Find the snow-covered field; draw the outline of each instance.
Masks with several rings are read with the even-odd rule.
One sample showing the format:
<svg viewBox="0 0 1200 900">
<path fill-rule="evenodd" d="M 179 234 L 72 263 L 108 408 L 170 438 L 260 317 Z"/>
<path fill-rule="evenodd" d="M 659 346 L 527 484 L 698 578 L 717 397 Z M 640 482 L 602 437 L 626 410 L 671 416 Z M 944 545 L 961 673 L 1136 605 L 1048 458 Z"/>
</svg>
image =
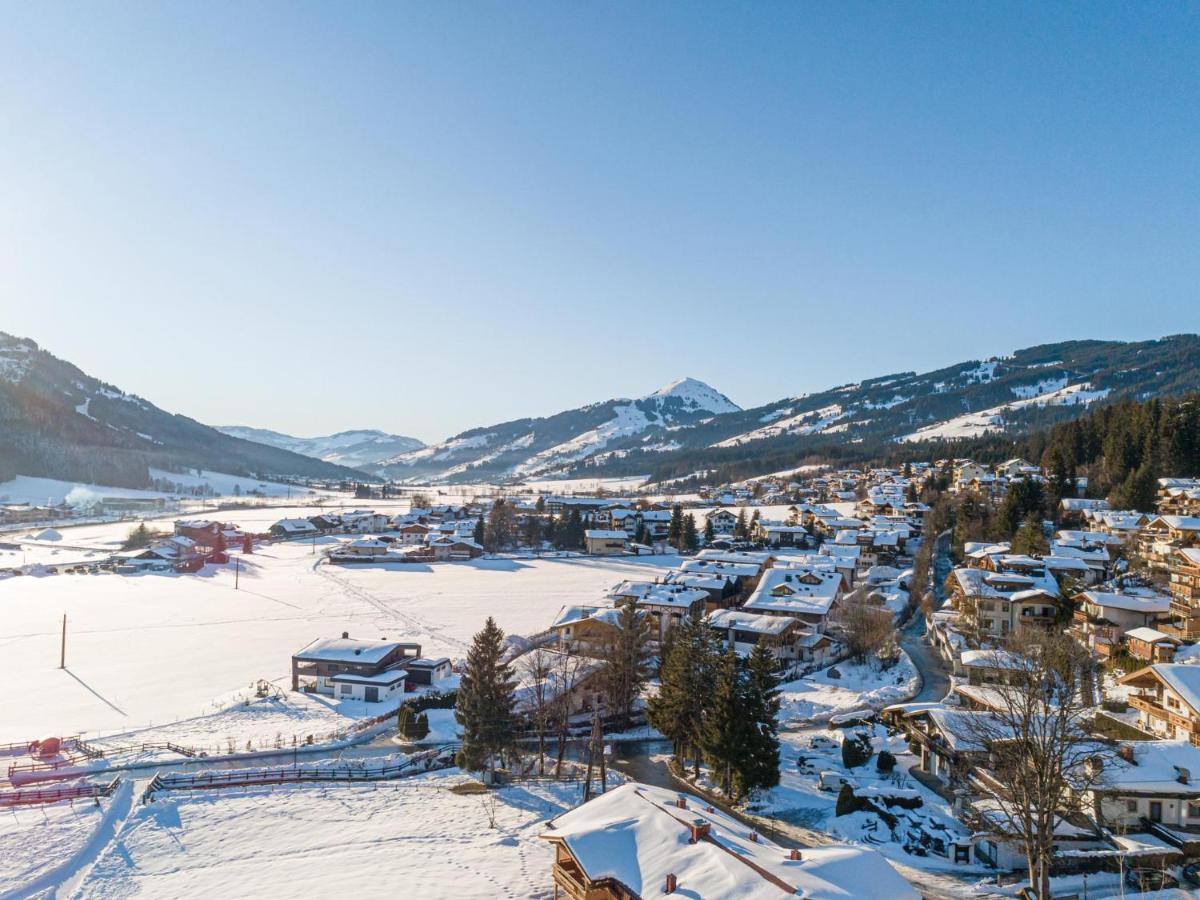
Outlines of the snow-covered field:
<svg viewBox="0 0 1200 900">
<path fill-rule="evenodd" d="M 161 491 L 133 489 L 96 485 L 38 477 L 20 476 L 12 480 L 0 483 L 0 503 L 28 503 L 36 505 L 58 505 L 71 498 L 68 502 L 82 502 L 99 499 L 104 496 L 117 496 L 127 498 L 166 498 L 174 495 Z M 161 478 L 186 487 L 206 486 L 217 495 L 232 496 L 237 490 L 245 494 L 254 491 L 275 498 L 295 497 L 301 494 L 309 494 L 308 490 L 288 485 L 208 471 L 197 474 L 179 474 L 151 468 L 150 473 L 153 478 Z"/>
<path fill-rule="evenodd" d="M 449 789 L 468 780 L 455 770 L 389 782 L 320 786 L 304 785 L 162 795 L 147 807 L 135 804 L 111 840 L 63 894 L 104 900 L 142 895 L 152 897 L 378 896 L 396 891 L 427 898 L 534 898 L 552 896 L 552 847 L 538 837 L 546 820 L 577 804 L 581 785 L 565 783 L 508 787 L 496 792 L 495 827 L 491 827 L 486 797 L 456 794 Z M 47 840 L 65 856 L 86 839 L 88 818 L 58 806 L 49 808 L 50 821 L 41 823 L 41 810 L 21 811 L 19 824 L 0 826 L 0 848 L 23 851 L 12 857 L 0 851 L 0 881 L 6 886 L 28 884 L 46 862 L 35 859 L 34 846 L 44 854 Z"/>
<path fill-rule="evenodd" d="M 545 630 L 562 605 L 594 602 L 606 588 L 625 578 L 651 578 L 678 562 L 676 557 L 504 559 L 442 564 L 339 567 L 318 564 L 310 542 L 272 544 L 241 560 L 240 589 L 234 590 L 234 566 L 208 567 L 199 575 L 65 575 L 0 579 L 0 651 L 6 664 L 7 688 L 0 696 L 0 742 L 66 733 L 126 731 L 217 711 L 230 691 L 247 688 L 260 678 L 288 684 L 291 654 L 317 637 L 341 634 L 419 641 L 426 653 L 458 657 L 489 614 L 508 632 L 527 634 Z M 129 525 L 63 529 L 64 544 L 113 548 Z M 269 524 L 288 513 L 279 509 L 229 512 L 221 517 L 247 527 Z M 67 669 L 58 669 L 61 616 L 68 617 Z"/>
<path fill-rule="evenodd" d="M 822 720 L 836 715 L 868 709 L 877 710 L 891 704 L 907 700 L 920 689 L 920 675 L 905 652 L 901 650 L 899 661 L 885 670 L 875 662 L 860 664 L 844 662 L 800 679 L 781 685 L 781 721 L 785 723 Z"/>
</svg>

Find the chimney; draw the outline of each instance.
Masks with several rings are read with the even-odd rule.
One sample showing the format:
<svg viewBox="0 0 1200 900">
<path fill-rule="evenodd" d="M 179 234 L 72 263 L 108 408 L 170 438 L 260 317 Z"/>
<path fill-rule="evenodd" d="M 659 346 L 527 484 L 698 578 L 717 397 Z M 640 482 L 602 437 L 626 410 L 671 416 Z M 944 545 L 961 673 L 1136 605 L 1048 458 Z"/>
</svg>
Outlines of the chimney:
<svg viewBox="0 0 1200 900">
<path fill-rule="evenodd" d="M 1118 756 L 1122 759 L 1132 764 L 1136 764 L 1134 753 L 1132 746 L 1128 744 L 1122 744 L 1118 750 Z"/>
<path fill-rule="evenodd" d="M 341 634 L 342 639 L 347 639 L 349 638 L 349 634 L 347 631 L 343 631 L 342 636 Z"/>
<path fill-rule="evenodd" d="M 677 795 L 676 806 L 681 809 L 687 809 L 687 795 L 682 793 Z"/>
<path fill-rule="evenodd" d="M 1188 785 L 1190 782 L 1190 770 L 1184 767 L 1176 766 L 1176 770 L 1178 774 L 1177 779 L 1178 782 L 1184 785 Z"/>
<path fill-rule="evenodd" d="M 756 831 L 752 831 L 749 835 L 749 841 L 756 843 L 759 841 L 759 836 Z"/>
<path fill-rule="evenodd" d="M 666 877 L 664 891 L 667 894 L 672 894 L 676 891 L 677 885 L 677 876 L 673 873 L 669 873 Z"/>
<path fill-rule="evenodd" d="M 693 844 L 708 836 L 710 829 L 710 823 L 706 820 L 702 818 L 697 818 L 692 820 L 690 827 L 691 836 L 689 842 Z"/>
<path fill-rule="evenodd" d="M 788 858 L 791 861 L 800 861 L 802 857 L 799 849 L 794 848 L 790 850 Z"/>
</svg>

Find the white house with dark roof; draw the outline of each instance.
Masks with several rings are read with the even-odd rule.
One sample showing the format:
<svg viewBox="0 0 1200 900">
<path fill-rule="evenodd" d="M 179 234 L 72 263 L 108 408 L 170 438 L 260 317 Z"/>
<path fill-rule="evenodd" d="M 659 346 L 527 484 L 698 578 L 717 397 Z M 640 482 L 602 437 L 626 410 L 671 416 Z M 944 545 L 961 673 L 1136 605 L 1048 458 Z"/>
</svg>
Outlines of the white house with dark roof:
<svg viewBox="0 0 1200 900">
<path fill-rule="evenodd" d="M 754 591 L 742 608 L 747 612 L 776 616 L 788 616 L 798 619 L 816 632 L 824 632 L 831 609 L 844 595 L 848 588 L 845 578 L 837 571 L 818 569 L 773 569 L 766 571 Z"/>
</svg>

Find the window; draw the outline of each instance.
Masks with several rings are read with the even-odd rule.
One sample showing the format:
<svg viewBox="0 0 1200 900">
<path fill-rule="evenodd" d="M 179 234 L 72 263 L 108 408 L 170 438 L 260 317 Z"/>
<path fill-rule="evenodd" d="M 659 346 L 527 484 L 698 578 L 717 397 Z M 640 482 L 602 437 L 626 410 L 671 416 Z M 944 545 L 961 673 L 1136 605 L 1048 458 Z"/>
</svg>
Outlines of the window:
<svg viewBox="0 0 1200 900">
<path fill-rule="evenodd" d="M 1138 809 L 1138 800 L 1130 799 L 1126 801 L 1126 808 L 1127 812 L 1132 813 L 1137 813 Z"/>
<path fill-rule="evenodd" d="M 345 695 L 349 695 L 352 691 L 352 687 L 347 684 L 341 684 L 340 687 L 340 692 Z"/>
<path fill-rule="evenodd" d="M 1190 818 L 1200 818 L 1200 802 L 1193 802 L 1187 802 L 1187 816 Z"/>
</svg>

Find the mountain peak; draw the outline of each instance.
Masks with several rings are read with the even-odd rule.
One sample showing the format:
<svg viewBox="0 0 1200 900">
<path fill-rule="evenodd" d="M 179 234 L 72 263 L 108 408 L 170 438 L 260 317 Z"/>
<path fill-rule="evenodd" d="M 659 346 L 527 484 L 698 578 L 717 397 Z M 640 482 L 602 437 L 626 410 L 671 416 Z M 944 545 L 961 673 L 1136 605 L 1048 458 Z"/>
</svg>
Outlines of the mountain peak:
<svg viewBox="0 0 1200 900">
<path fill-rule="evenodd" d="M 650 394 L 647 398 L 677 398 L 689 407 L 705 409 L 714 413 L 723 413 L 740 411 L 740 407 L 735 404 L 727 397 L 706 383 L 691 377 L 683 377 L 667 384 Z"/>
</svg>

